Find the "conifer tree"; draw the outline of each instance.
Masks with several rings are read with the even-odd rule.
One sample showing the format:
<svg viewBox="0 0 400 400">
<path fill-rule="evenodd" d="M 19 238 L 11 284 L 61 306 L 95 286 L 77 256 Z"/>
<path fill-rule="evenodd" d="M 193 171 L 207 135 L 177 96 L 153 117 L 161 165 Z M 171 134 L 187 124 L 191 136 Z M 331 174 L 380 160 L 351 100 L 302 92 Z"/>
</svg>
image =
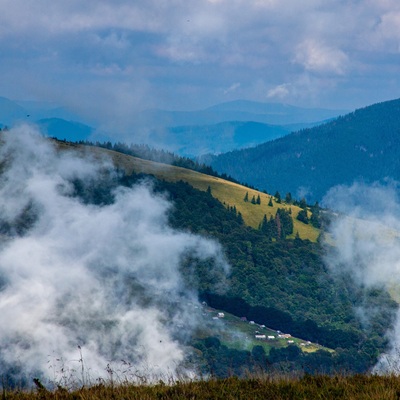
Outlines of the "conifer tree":
<svg viewBox="0 0 400 400">
<path fill-rule="evenodd" d="M 276 219 L 278 216 L 282 228 L 281 229 L 281 233 L 280 237 L 285 240 L 286 235 L 289 235 L 293 233 L 293 221 L 291 216 L 287 210 L 283 208 L 278 208 L 276 215 Z"/>
<path fill-rule="evenodd" d="M 272 198 L 272 197 L 271 195 L 268 203 L 268 206 L 273 207 Z"/>
<path fill-rule="evenodd" d="M 277 232 L 277 239 L 280 239 L 281 237 L 282 232 L 282 228 L 281 224 L 280 217 L 279 213 L 277 213 L 275 219 L 276 228 Z"/>
<path fill-rule="evenodd" d="M 321 227 L 320 214 L 320 208 L 318 203 L 317 201 L 313 207 L 311 207 L 312 216 L 309 219 L 310 222 L 314 227 L 319 228 Z"/>
<path fill-rule="evenodd" d="M 304 197 L 300 200 L 299 207 L 305 210 L 307 209 L 307 204 L 305 199 Z"/>
<path fill-rule="evenodd" d="M 247 191 L 244 198 L 244 202 L 248 202 L 249 201 L 248 198 L 248 193 Z"/>
<path fill-rule="evenodd" d="M 302 222 L 306 224 L 308 224 L 309 223 L 307 211 L 306 209 L 301 209 L 303 210 L 300 210 L 297 216 L 297 219 Z"/>
<path fill-rule="evenodd" d="M 261 204 L 261 200 L 260 195 L 258 195 L 256 200 L 256 204 L 260 205 Z"/>
<path fill-rule="evenodd" d="M 252 204 L 256 204 L 256 200 L 254 194 L 251 201 Z"/>
<path fill-rule="evenodd" d="M 262 221 L 260 223 L 260 229 L 263 233 L 267 233 L 269 231 L 268 222 L 266 214 L 264 214 Z"/>
</svg>

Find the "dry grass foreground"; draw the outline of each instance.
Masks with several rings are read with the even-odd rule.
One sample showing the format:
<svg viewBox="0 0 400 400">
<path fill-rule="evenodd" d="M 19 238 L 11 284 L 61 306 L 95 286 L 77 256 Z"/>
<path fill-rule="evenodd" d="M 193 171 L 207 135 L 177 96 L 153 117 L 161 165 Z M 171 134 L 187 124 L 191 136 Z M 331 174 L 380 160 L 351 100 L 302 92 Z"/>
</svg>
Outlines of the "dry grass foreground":
<svg viewBox="0 0 400 400">
<path fill-rule="evenodd" d="M 293 219 L 294 227 L 293 235 L 288 236 L 294 238 L 297 232 L 302 239 L 308 239 L 315 242 L 321 232 L 310 224 L 304 224 L 296 219 L 297 215 L 301 209 L 296 206 L 283 203 L 279 204 L 273 196 L 272 199 L 272 207 L 268 205 L 271 195 L 219 178 L 183 168 L 141 159 L 121 153 L 98 147 L 91 147 L 59 142 L 57 143 L 58 147 L 65 150 L 77 150 L 92 156 L 100 158 L 110 157 L 116 166 L 125 170 L 127 174 L 138 173 L 143 173 L 153 175 L 160 179 L 173 182 L 181 180 L 190 184 L 195 188 L 205 192 L 210 186 L 212 195 L 227 207 L 236 207 L 237 211 L 241 213 L 246 224 L 257 229 L 265 214 L 269 220 L 270 216 L 274 217 L 278 208 L 291 209 Z M 261 204 L 257 205 L 252 204 L 250 200 L 254 197 L 260 196 Z M 244 198 L 248 192 L 249 201 L 245 203 Z"/>
<path fill-rule="evenodd" d="M 232 399 L 269 399 L 273 400 L 304 399 L 358 399 L 362 400 L 375 399 L 383 399 L 388 400 L 400 398 L 400 377 L 394 376 L 359 375 L 346 377 L 342 376 L 328 377 L 330 376 L 305 376 L 299 379 L 279 378 L 272 379 L 267 377 L 262 378 L 240 379 L 234 377 L 226 379 L 179 383 L 168 385 L 161 383 L 154 385 L 133 385 L 125 384 L 113 386 L 99 385 L 70 392 L 62 389 L 54 391 L 49 391 L 44 388 L 36 388 L 29 392 L 19 391 L 3 391 L 2 400 L 27 399 L 33 400 L 38 399 L 42 400 L 51 399 L 74 399 L 91 400 L 104 399 L 123 400 L 138 399 L 142 400 L 159 399 L 222 399 L 227 400 Z"/>
</svg>

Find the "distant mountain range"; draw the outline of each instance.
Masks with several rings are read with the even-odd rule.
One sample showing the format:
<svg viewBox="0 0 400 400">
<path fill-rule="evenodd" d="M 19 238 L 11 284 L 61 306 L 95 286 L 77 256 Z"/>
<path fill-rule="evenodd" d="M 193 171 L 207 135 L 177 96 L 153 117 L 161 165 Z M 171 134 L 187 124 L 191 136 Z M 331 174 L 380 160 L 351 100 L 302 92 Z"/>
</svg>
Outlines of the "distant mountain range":
<svg viewBox="0 0 400 400">
<path fill-rule="evenodd" d="M 153 129 L 149 134 L 149 140 L 155 147 L 160 148 L 167 149 L 182 156 L 193 157 L 209 153 L 216 154 L 252 146 L 287 135 L 292 131 L 290 126 L 271 125 L 257 122 L 226 121 L 215 124 L 205 125 L 195 125 L 179 126 L 157 129 Z"/>
<path fill-rule="evenodd" d="M 344 110 L 332 110 L 312 108 L 303 108 L 277 103 L 265 103 L 242 100 L 237 100 L 216 105 L 202 110 L 187 111 L 146 110 L 136 113 L 134 120 L 136 121 L 132 128 L 132 142 L 136 144 L 135 130 L 141 131 L 140 142 L 171 151 L 183 156 L 197 156 L 208 153 L 217 154 L 231 150 L 245 148 L 278 138 L 298 129 L 314 126 L 344 113 Z M 36 123 L 45 135 L 73 141 L 92 139 L 95 131 L 97 140 L 118 141 L 118 132 L 114 132 L 98 134 L 95 127 L 90 126 L 77 115 L 61 107 L 48 103 L 29 101 L 13 101 L 0 96 L 0 126 L 11 126 L 19 122 Z M 148 134 L 143 135 L 143 129 Z"/>
<path fill-rule="evenodd" d="M 241 100 L 222 103 L 202 110 L 190 111 L 176 111 L 154 110 L 148 110 L 138 114 L 138 122 L 152 126 L 170 126 L 205 125 L 216 124 L 228 121 L 249 121 L 275 125 L 282 125 L 312 123 L 318 122 L 333 118 L 349 111 L 347 110 L 334 110 L 315 108 L 304 108 L 278 103 L 267 103 Z"/>
<path fill-rule="evenodd" d="M 277 103 L 266 103 L 243 100 L 239 100 L 219 104 L 202 110 L 184 111 L 146 110 L 136 115 L 136 124 L 140 127 L 147 127 L 149 132 L 148 139 L 151 145 L 173 151 L 182 156 L 199 156 L 207 153 L 216 154 L 232 150 L 254 146 L 261 143 L 281 137 L 299 129 L 315 126 L 347 112 L 343 110 L 334 110 L 311 108 L 303 108 Z"/>
<path fill-rule="evenodd" d="M 65 139 L 69 141 L 87 140 L 95 129 L 79 121 L 80 117 L 63 108 L 48 103 L 29 101 L 16 102 L 0 96 L 0 127 L 8 126 L 9 127 L 19 123 L 32 123 L 38 126 L 42 133 L 47 136 L 56 137 L 61 140 Z"/>
<path fill-rule="evenodd" d="M 146 110 L 137 117 L 138 124 L 142 124 L 152 128 L 149 134 L 150 143 L 175 152 L 180 155 L 187 156 L 197 156 L 209 153 L 216 154 L 232 150 L 250 147 L 284 136 L 294 131 L 315 126 L 332 119 L 345 112 L 344 110 L 308 109 L 277 103 L 267 103 L 239 100 L 220 104 L 203 110 L 187 112 L 178 111 Z"/>
<path fill-rule="evenodd" d="M 230 152 L 216 156 L 210 156 L 202 159 L 219 172 L 224 172 L 241 181 L 270 192 L 280 191 L 283 195 L 288 192 L 297 197 L 305 195 L 308 200 L 321 200 L 330 187 L 340 184 L 350 184 L 357 180 L 361 180 L 367 183 L 377 181 L 384 182 L 388 178 L 400 181 L 400 99 L 377 104 L 360 109 L 317 127 L 304 129 L 275 140 L 247 149 Z"/>
</svg>

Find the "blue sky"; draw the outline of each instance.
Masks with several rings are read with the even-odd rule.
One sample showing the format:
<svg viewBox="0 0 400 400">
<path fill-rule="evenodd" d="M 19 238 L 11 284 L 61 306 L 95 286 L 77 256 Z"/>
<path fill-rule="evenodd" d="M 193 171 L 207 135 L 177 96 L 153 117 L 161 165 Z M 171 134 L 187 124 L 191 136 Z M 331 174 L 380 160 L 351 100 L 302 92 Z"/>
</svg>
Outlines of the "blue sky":
<svg viewBox="0 0 400 400">
<path fill-rule="evenodd" d="M 0 95 L 13 99 L 52 101 L 105 125 L 128 126 L 133 112 L 145 108 L 157 107 L 167 109 L 191 110 L 235 99 L 285 102 L 293 105 L 353 109 L 377 102 L 400 97 L 400 2 L 396 0 L 355 1 L 327 0 L 119 0 L 112 1 L 95 0 L 1 0 L 0 5 Z"/>
</svg>

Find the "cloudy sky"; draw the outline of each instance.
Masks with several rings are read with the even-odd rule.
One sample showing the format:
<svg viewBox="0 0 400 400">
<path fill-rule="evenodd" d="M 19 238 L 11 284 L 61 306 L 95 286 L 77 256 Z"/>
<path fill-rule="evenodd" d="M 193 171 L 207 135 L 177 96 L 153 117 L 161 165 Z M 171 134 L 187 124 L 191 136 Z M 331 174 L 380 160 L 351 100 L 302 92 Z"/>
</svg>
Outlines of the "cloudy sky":
<svg viewBox="0 0 400 400">
<path fill-rule="evenodd" d="M 295 105 L 351 109 L 399 97 L 400 81 L 400 2 L 395 0 L 103 0 L 1 0 L 0 5 L 0 95 L 13 99 L 27 99 L 51 101 L 92 117 L 122 119 L 134 110 L 153 107 L 184 110 L 195 109 L 234 99 L 283 102 Z"/>
</svg>

